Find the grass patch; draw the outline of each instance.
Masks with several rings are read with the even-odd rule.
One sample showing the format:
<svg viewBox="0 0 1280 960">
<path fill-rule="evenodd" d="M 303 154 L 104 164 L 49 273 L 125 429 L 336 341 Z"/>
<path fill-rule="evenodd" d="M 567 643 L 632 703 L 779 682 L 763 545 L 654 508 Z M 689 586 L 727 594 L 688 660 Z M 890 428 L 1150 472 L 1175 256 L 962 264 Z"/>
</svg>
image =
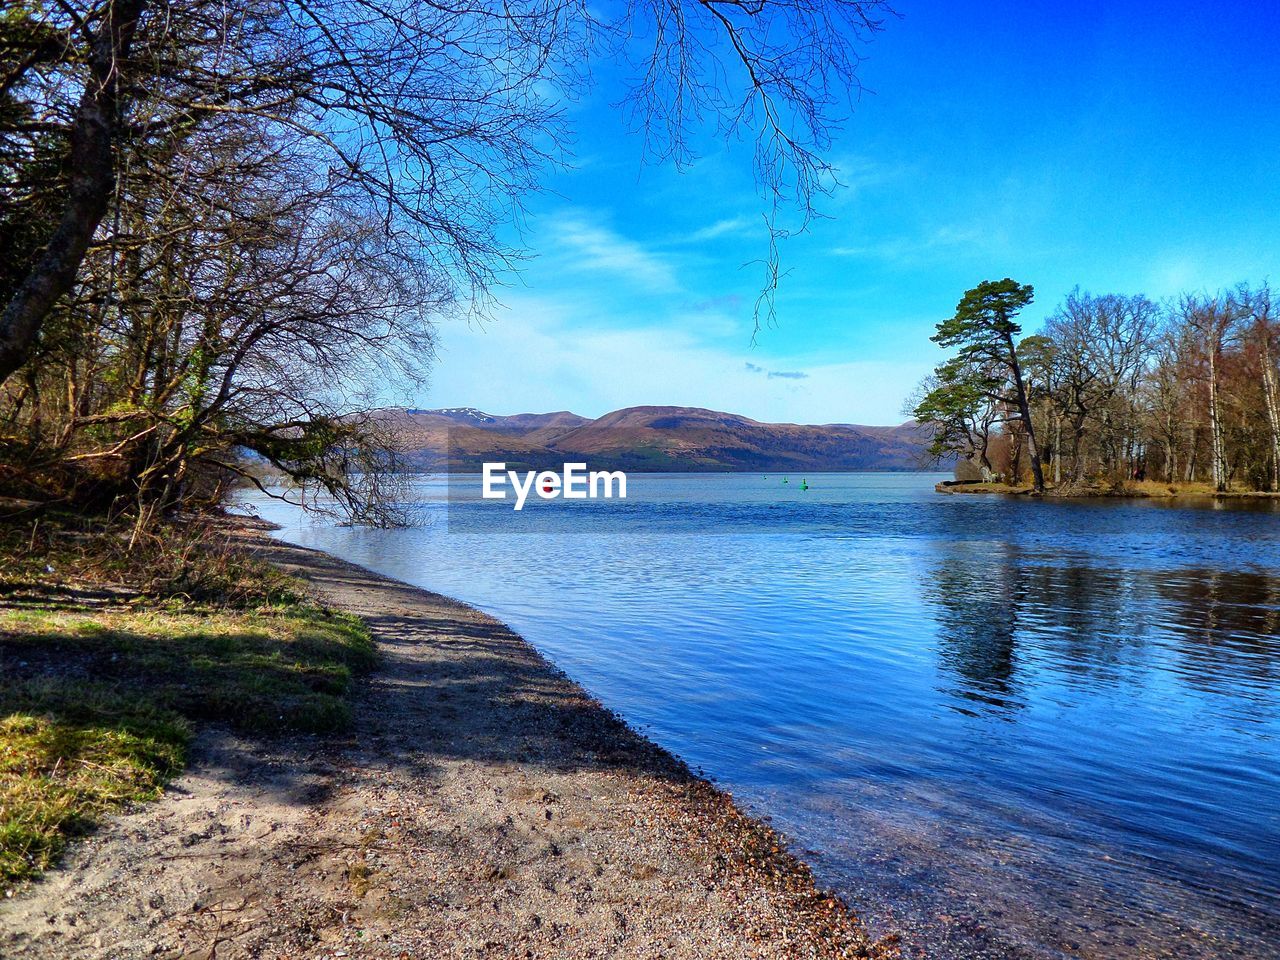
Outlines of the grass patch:
<svg viewBox="0 0 1280 960">
<path fill-rule="evenodd" d="M 37 874 L 60 856 L 68 839 L 88 831 L 99 817 L 130 802 L 157 798 L 165 782 L 181 767 L 189 729 L 176 716 L 135 711 L 131 705 L 89 695 L 97 709 L 67 709 L 60 715 L 41 709 L 44 704 L 36 697 L 26 710 L 11 713 L 0 722 L 0 887 Z"/>
<path fill-rule="evenodd" d="M 89 830 L 104 815 L 133 802 L 154 799 L 182 766 L 194 723 L 222 721 L 246 735 L 266 737 L 286 731 L 327 732 L 344 728 L 350 718 L 346 695 L 355 676 L 373 667 L 376 647 L 361 620 L 308 602 L 297 583 L 237 550 L 219 551 L 212 559 L 186 547 L 176 578 L 150 555 L 151 568 L 141 575 L 98 545 L 89 550 L 74 536 L 71 548 L 7 565 L 0 601 L 0 889 L 37 875 L 59 858 L 68 840 Z M 192 584 L 191 571 L 198 571 L 199 594 L 165 587 Z"/>
<path fill-rule="evenodd" d="M 247 733 L 272 733 L 284 730 L 323 732 L 342 728 L 349 718 L 343 697 L 354 673 L 367 670 L 373 663 L 374 647 L 362 623 L 345 615 L 299 606 L 252 612 L 117 610 L 0 609 L 0 649 L 7 660 L 17 661 L 17 672 L 36 675 L 44 692 L 30 699 L 55 711 L 74 701 L 88 683 L 131 693 L 135 702 L 193 720 L 224 721 Z M 23 685 L 12 685 L 0 694 L 0 712 Z"/>
</svg>

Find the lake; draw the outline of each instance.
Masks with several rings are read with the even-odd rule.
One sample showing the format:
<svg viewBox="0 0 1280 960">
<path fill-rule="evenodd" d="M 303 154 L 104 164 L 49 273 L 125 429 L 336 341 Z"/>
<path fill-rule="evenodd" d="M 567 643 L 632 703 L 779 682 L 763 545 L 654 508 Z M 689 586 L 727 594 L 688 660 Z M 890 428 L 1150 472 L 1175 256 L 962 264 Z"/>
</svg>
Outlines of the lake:
<svg viewBox="0 0 1280 960">
<path fill-rule="evenodd" d="M 523 511 L 476 498 L 477 478 L 415 483 L 415 528 L 382 530 L 342 527 L 255 496 L 245 499 L 287 538 L 470 603 L 502 618 L 600 699 L 791 836 L 796 850 L 878 931 L 900 931 L 906 955 L 940 957 L 1274 957 L 1280 933 L 1280 502 L 1238 500 L 1175 506 L 1162 501 L 1048 501 L 935 493 L 933 474 L 827 474 L 800 476 L 630 474 L 627 500 L 530 501 Z"/>
</svg>

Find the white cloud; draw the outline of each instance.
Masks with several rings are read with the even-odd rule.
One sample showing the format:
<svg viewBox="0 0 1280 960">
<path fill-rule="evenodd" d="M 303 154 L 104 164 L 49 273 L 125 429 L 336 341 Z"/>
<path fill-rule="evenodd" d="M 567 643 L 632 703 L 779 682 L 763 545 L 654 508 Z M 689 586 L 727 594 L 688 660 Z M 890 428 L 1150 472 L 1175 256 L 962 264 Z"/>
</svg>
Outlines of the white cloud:
<svg viewBox="0 0 1280 960">
<path fill-rule="evenodd" d="M 517 298 L 501 320 L 481 328 L 447 324 L 441 331 L 440 361 L 434 373 L 432 390 L 415 400 L 421 406 L 474 406 L 499 414 L 567 409 L 593 417 L 615 409 L 642 404 L 695 406 L 733 412 L 767 422 L 896 424 L 902 421 L 901 402 L 927 370 L 927 362 L 854 361 L 816 365 L 801 357 L 765 357 L 744 347 L 737 350 L 700 341 L 698 319 L 677 320 L 674 324 L 617 330 L 605 328 L 587 314 L 567 317 L 564 305 L 551 299 Z M 802 366 L 804 378 L 761 376 L 761 369 L 797 373 Z"/>
<path fill-rule="evenodd" d="M 548 225 L 548 241 L 539 246 L 570 269 L 606 274 L 614 278 L 654 292 L 673 292 L 680 288 L 674 267 L 667 259 L 601 224 L 593 222 L 587 215 L 579 213 L 554 217 Z"/>
<path fill-rule="evenodd" d="M 912 177 L 919 177 L 921 172 L 917 167 L 906 165 L 888 165 L 865 156 L 855 155 L 843 155 L 831 158 L 832 174 L 839 185 L 825 203 L 837 207 L 846 206 L 874 188 Z"/>
<path fill-rule="evenodd" d="M 695 231 L 686 238 L 691 242 L 702 242 L 729 235 L 738 236 L 750 234 L 755 229 L 763 233 L 763 221 L 755 220 L 748 217 L 741 216 L 719 220 L 708 226 Z"/>
</svg>

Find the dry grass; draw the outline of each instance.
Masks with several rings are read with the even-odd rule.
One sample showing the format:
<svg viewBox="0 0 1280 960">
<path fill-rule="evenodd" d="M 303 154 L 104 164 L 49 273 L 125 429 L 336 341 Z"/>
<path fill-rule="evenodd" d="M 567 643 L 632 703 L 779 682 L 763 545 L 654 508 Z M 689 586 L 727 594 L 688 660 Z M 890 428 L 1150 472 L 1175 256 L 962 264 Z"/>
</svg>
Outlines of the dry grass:
<svg viewBox="0 0 1280 960">
<path fill-rule="evenodd" d="M 278 570 L 243 554 L 233 523 L 218 517 L 202 517 L 179 523 L 166 523 L 139 533 L 130 523 L 110 523 L 67 516 L 45 516 L 30 520 L 7 519 L 0 512 L 0 597 L 25 591 L 43 592 L 82 589 L 113 592 L 155 603 L 168 600 L 205 603 L 220 607 L 252 608 L 264 605 L 296 603 L 304 599 L 298 592 L 296 583 Z"/>
<path fill-rule="evenodd" d="M 1185 496 L 1214 497 L 1215 493 L 1213 486 L 1207 483 L 1170 483 L 1151 480 L 1137 481 L 1129 480 L 1119 485 L 1118 491 L 1121 495 L 1138 497 L 1161 498 Z"/>
<path fill-rule="evenodd" d="M 1019 495 L 1032 493 L 1032 486 L 1019 486 L 993 482 L 989 483 L 967 483 L 948 486 L 941 484 L 936 485 L 935 489 L 939 492 L 958 494 L 996 494 Z"/>
<path fill-rule="evenodd" d="M 217 539 L 204 552 L 191 528 L 174 528 L 131 553 L 123 548 L 124 531 L 46 525 L 0 529 L 0 673 L 0 888 L 34 876 L 56 861 L 70 838 L 85 832 L 104 815 L 127 804 L 155 798 L 181 766 L 194 722 L 224 722 L 249 735 L 266 736 L 289 730 L 322 732 L 342 728 L 350 721 L 345 695 L 355 674 L 368 670 L 375 660 L 374 646 L 362 622 L 308 601 L 294 581 Z"/>
<path fill-rule="evenodd" d="M 1217 492 L 1210 483 L 1172 483 L 1150 480 L 1141 481 L 1125 480 L 1108 481 L 1087 481 L 1075 485 L 1064 483 L 1055 487 L 1051 482 L 1047 485 L 1046 496 L 1065 498 L 1102 498 L 1109 497 L 1147 499 L 1194 498 L 1263 498 L 1280 496 L 1274 493 L 1245 490 Z M 1000 483 L 972 483 L 947 486 L 939 483 L 935 489 L 939 492 L 959 494 L 989 494 L 1028 495 L 1034 493 L 1031 485 L 1012 485 Z"/>
</svg>

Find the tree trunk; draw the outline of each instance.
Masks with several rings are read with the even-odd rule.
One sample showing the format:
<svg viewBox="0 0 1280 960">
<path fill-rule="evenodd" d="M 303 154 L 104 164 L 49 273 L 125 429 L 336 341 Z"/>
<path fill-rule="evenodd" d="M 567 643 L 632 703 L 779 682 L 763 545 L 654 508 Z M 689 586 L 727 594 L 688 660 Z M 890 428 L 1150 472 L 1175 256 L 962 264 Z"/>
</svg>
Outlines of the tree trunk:
<svg viewBox="0 0 1280 960">
<path fill-rule="evenodd" d="M 1009 449 L 1009 475 L 1006 482 L 1015 487 L 1021 480 L 1022 433 L 1013 432 Z"/>
<path fill-rule="evenodd" d="M 1278 397 L 1277 376 L 1274 362 L 1271 356 L 1269 331 L 1263 329 L 1261 335 L 1261 353 L 1264 394 L 1270 430 L 1272 465 L 1272 491 L 1280 491 L 1280 397 Z"/>
<path fill-rule="evenodd" d="M 982 441 L 978 451 L 981 463 L 989 471 L 994 471 L 989 458 L 988 452 L 990 440 L 988 431 L 984 429 L 981 434 Z"/>
<path fill-rule="evenodd" d="M 1209 402 L 1208 409 L 1210 432 L 1212 480 L 1217 491 L 1225 491 L 1227 483 L 1221 424 L 1219 413 L 1218 356 L 1219 351 L 1215 343 L 1209 350 Z"/>
<path fill-rule="evenodd" d="M 1032 468 L 1034 488 L 1036 492 L 1043 493 L 1045 488 L 1043 473 L 1027 394 L 1016 352 L 1016 348 L 1011 333 L 1004 333 L 1009 355 L 1010 369 L 1013 375 L 1018 410 L 1025 427 L 1028 451 Z"/>
<path fill-rule="evenodd" d="M 1082 409 L 1078 407 L 1072 418 L 1072 460 L 1071 479 L 1073 483 L 1081 483 L 1084 478 L 1085 466 L 1083 454 L 1083 439 L 1085 431 L 1084 425 L 1086 416 Z"/>
<path fill-rule="evenodd" d="M 69 132 L 68 168 L 70 172 L 64 209 L 51 236 L 0 314 L 0 384 L 25 363 L 34 347 L 43 322 L 58 300 L 71 289 L 92 238 L 107 209 L 116 184 L 115 146 L 120 118 L 120 72 L 129 51 L 146 0 L 114 0 L 110 5 L 88 52 L 88 80 Z"/>
<path fill-rule="evenodd" d="M 1054 421 L 1054 438 L 1053 459 L 1054 481 L 1056 486 L 1060 485 L 1061 481 L 1061 414 L 1055 414 Z"/>
</svg>

